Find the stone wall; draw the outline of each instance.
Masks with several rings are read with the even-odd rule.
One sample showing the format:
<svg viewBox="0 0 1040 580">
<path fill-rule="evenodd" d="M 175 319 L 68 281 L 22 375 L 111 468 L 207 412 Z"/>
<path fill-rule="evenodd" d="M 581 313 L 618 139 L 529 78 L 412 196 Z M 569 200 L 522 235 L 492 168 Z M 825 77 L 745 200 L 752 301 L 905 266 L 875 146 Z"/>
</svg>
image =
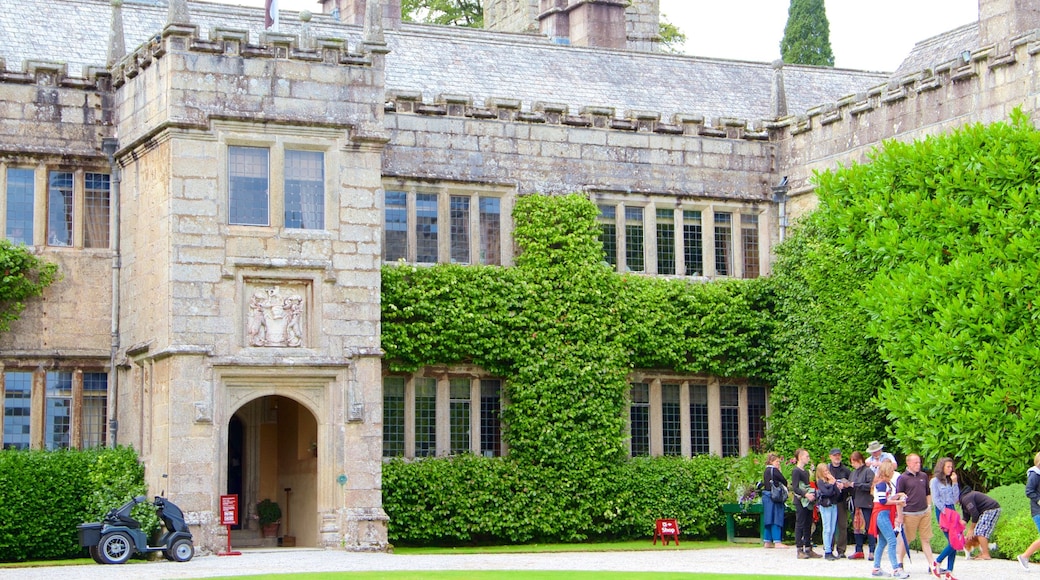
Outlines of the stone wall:
<svg viewBox="0 0 1040 580">
<path fill-rule="evenodd" d="M 478 105 L 462 97 L 447 97 L 436 103 L 422 103 L 415 94 L 399 94 L 389 98 L 387 124 L 392 137 L 383 160 L 383 175 L 514 185 L 520 194 L 535 193 L 555 194 L 594 190 L 648 193 L 747 201 L 769 200 L 774 150 L 766 132 L 741 120 L 724 118 L 707 125 L 701 116 L 678 115 L 664 122 L 657 113 L 629 111 L 620 119 L 612 108 L 589 107 L 573 114 L 564 107 L 547 103 L 533 103 L 532 113 L 522 112 L 522 102 L 502 99 Z"/>
<path fill-rule="evenodd" d="M 944 133 L 969 123 L 989 123 L 1006 120 L 1016 107 L 1030 114 L 1036 112 L 1040 90 L 1036 75 L 1040 68 L 1040 46 L 1035 31 L 1010 40 L 1008 50 L 1000 53 L 994 44 L 969 52 L 967 61 L 959 59 L 937 64 L 934 68 L 908 75 L 860 94 L 814 108 L 805 117 L 789 117 L 769 126 L 779 130 L 780 173 L 789 175 L 791 191 L 795 198 L 789 208 L 794 218 L 815 206 L 810 183 L 812 172 L 831 169 L 840 164 L 866 161 L 869 153 L 885 140 L 913 141 L 930 135 Z"/>
</svg>

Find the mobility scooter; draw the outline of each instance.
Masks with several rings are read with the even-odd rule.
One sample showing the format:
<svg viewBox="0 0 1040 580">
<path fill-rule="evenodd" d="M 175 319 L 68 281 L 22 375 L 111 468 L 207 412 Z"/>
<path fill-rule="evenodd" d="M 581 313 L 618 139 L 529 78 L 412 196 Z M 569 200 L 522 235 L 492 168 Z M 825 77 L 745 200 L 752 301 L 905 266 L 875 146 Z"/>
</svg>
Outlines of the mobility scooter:
<svg viewBox="0 0 1040 580">
<path fill-rule="evenodd" d="M 159 518 L 167 530 L 160 538 L 157 546 L 148 546 L 148 539 L 139 522 L 131 517 L 131 511 L 135 505 L 148 502 L 144 496 L 138 496 L 116 509 L 111 509 L 101 523 L 84 523 L 77 526 L 80 545 L 87 548 L 94 561 L 100 564 L 123 564 L 136 553 L 162 552 L 165 558 L 172 561 L 183 562 L 189 561 L 194 555 L 192 537 L 180 508 L 168 500 L 157 495 L 152 503 Z"/>
</svg>

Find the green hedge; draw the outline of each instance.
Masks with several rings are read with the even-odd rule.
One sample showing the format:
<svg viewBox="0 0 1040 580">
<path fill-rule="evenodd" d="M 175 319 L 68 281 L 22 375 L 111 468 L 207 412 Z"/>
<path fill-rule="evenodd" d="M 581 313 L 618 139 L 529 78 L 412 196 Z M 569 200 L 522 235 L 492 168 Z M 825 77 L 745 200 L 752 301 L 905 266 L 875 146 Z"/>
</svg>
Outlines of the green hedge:
<svg viewBox="0 0 1040 580">
<path fill-rule="evenodd" d="M 0 560 L 5 562 L 76 557 L 86 553 L 78 544 L 77 525 L 84 522 L 99 521 L 107 510 L 120 505 L 132 497 L 146 493 L 143 477 L 143 469 L 134 450 L 130 448 L 45 451 L 0 450 Z M 134 513 L 147 529 L 155 529 L 157 525 L 156 515 L 145 506 L 137 506 L 145 511 Z"/>
<path fill-rule="evenodd" d="M 406 545 L 455 545 L 538 542 L 651 537 L 655 518 L 677 518 L 684 537 L 720 536 L 725 522 L 720 505 L 729 501 L 726 474 L 733 461 L 715 456 L 636 458 L 609 467 L 577 466 L 574 470 L 550 468 L 505 458 L 489 458 L 467 455 L 448 458 L 413 461 L 393 460 L 383 465 L 383 507 L 390 517 L 389 538 L 392 543 Z"/>
<path fill-rule="evenodd" d="M 1011 484 L 995 488 L 986 493 L 1001 505 L 1001 514 L 994 531 L 993 542 L 997 544 L 994 555 L 1012 560 L 1022 553 L 1032 542 L 1038 538 L 1038 531 L 1030 515 L 1029 499 L 1025 494 L 1025 484 Z M 1040 553 L 1033 555 L 1032 561 L 1040 561 Z"/>
</svg>

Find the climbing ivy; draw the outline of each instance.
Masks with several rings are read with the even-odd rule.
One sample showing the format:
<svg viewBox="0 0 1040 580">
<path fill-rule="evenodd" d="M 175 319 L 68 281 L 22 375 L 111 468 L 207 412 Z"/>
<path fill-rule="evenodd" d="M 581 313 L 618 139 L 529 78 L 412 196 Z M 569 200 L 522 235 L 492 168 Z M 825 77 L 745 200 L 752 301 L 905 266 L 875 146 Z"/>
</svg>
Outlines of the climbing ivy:
<svg viewBox="0 0 1040 580">
<path fill-rule="evenodd" d="M 26 246 L 13 244 L 9 239 L 0 238 L 0 332 L 8 331 L 11 322 L 16 320 L 25 306 L 24 300 L 40 295 L 44 289 L 54 282 L 59 276 L 57 265 L 43 260 L 31 253 Z"/>
<path fill-rule="evenodd" d="M 633 368 L 658 369 L 769 381 L 774 374 L 769 341 L 772 333 L 770 288 L 762 280 L 707 284 L 618 274 L 605 264 L 595 204 L 577 194 L 565 196 L 527 196 L 519 199 L 514 210 L 514 235 L 519 251 L 515 267 L 439 265 L 424 268 L 404 264 L 383 268 L 382 343 L 391 372 L 410 372 L 428 365 L 474 364 L 505 380 L 509 403 L 502 412 L 509 457 L 423 461 L 410 464 L 390 463 L 384 470 L 384 506 L 391 518 L 392 537 L 403 542 L 474 541 L 580 540 L 590 537 L 644 533 L 652 518 L 616 496 L 622 488 L 659 485 L 662 477 L 677 481 L 717 479 L 718 465 L 701 459 L 693 469 L 688 460 L 646 460 L 635 470 L 626 458 L 626 419 L 627 377 Z M 410 506 L 432 480 L 453 490 L 473 489 L 497 490 L 493 522 L 483 515 L 488 494 L 454 491 L 437 501 L 428 496 L 420 510 Z M 687 520 L 700 534 L 715 529 L 721 520 L 713 515 Z M 722 499 L 713 487 L 697 497 L 699 506 L 717 506 Z M 631 473 L 656 473 L 650 480 L 628 481 Z M 667 511 L 688 509 L 666 501 Z M 471 521 L 459 529 L 443 522 Z"/>
</svg>

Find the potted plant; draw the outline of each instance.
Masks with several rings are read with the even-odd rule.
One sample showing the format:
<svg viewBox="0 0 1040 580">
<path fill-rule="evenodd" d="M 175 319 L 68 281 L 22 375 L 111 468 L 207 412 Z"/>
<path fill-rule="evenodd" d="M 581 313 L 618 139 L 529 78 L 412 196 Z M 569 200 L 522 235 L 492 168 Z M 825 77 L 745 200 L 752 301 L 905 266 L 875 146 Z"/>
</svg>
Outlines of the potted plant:
<svg viewBox="0 0 1040 580">
<path fill-rule="evenodd" d="M 257 504 L 257 515 L 263 537 L 270 537 L 277 536 L 278 527 L 282 513 L 279 505 L 275 502 L 269 499 L 264 499 Z"/>
</svg>

